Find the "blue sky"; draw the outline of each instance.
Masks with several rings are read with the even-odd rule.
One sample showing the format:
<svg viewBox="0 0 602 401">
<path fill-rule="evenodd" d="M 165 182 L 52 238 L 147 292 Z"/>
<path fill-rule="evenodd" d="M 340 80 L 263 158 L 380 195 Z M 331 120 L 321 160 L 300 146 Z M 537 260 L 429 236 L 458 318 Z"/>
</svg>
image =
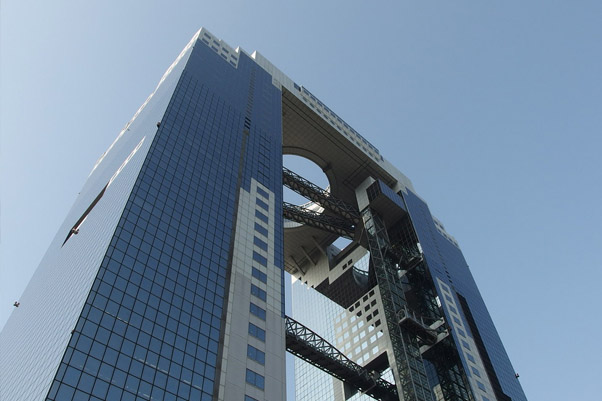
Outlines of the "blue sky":
<svg viewBox="0 0 602 401">
<path fill-rule="evenodd" d="M 602 4 L 598 1 L 412 2 L 320 1 L 109 1 L 97 2 L 12 0 L 0 5 L 0 115 L 1 151 L 0 328 L 4 324 L 94 164 L 151 91 L 193 34 L 202 26 L 235 47 L 259 51 L 294 80 L 302 84 L 380 149 L 381 153 L 409 177 L 432 211 L 459 241 L 529 400 L 598 400 L 602 391 L 600 359 L 602 251 L 602 164 L 600 160 L 602 116 Z"/>
</svg>

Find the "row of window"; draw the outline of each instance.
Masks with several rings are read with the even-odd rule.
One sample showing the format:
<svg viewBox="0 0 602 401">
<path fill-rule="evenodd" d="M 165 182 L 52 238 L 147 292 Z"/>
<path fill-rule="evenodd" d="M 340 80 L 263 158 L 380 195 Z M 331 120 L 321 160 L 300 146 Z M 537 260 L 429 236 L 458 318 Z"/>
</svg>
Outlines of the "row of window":
<svg viewBox="0 0 602 401">
<path fill-rule="evenodd" d="M 440 287 L 447 302 L 446 305 L 455 324 L 454 327 L 455 331 L 460 335 L 459 339 L 464 349 L 464 354 L 469 361 L 476 365 L 478 364 L 471 353 L 472 349 L 469 343 L 462 338 L 467 338 L 465 331 L 463 329 L 464 325 L 460 318 L 460 314 L 454 305 L 456 305 L 455 301 L 451 296 L 451 291 L 447 285 L 441 284 Z M 475 366 L 469 365 L 472 373 L 475 377 L 475 381 L 479 389 L 487 394 L 487 390 L 484 384 L 476 378 L 481 378 L 480 372 Z M 487 397 L 481 395 L 484 401 L 488 401 Z"/>
<path fill-rule="evenodd" d="M 246 382 L 264 391 L 265 385 L 265 380 L 264 376 L 250 369 L 246 369 Z M 247 357 L 251 360 L 261 365 L 265 365 L 265 352 L 249 344 L 247 346 Z M 249 335 L 265 343 L 265 330 L 249 322 Z M 266 310 L 251 301 L 250 306 L 250 313 L 261 320 L 266 321 Z M 263 302 L 267 302 L 267 292 L 253 283 L 251 285 L 251 295 Z M 252 278 L 257 280 L 262 283 L 267 283 L 267 274 L 261 271 L 258 267 L 252 266 Z M 268 252 L 268 243 L 256 235 L 254 238 L 254 245 L 259 251 Z M 254 249 L 253 254 L 253 260 L 263 267 L 267 267 L 267 258 Z M 268 238 L 268 230 L 257 221 L 255 223 L 255 230 L 259 235 Z M 267 215 L 256 209 L 255 214 L 256 219 L 266 224 L 270 223 Z M 267 212 L 269 209 L 269 205 L 258 197 L 256 200 L 256 205 Z M 258 186 L 256 193 L 269 201 L 269 194 Z M 245 401 L 257 401 L 255 398 L 245 395 Z"/>
</svg>

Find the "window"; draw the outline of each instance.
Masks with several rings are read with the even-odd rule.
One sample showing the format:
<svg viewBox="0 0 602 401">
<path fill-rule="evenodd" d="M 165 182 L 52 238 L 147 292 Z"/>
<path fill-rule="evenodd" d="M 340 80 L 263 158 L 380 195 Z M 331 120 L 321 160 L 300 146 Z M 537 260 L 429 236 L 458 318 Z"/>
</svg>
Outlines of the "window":
<svg viewBox="0 0 602 401">
<path fill-rule="evenodd" d="M 476 363 L 475 359 L 474 358 L 470 353 L 466 353 L 466 356 L 468 360 L 474 363 Z"/>
<path fill-rule="evenodd" d="M 254 398 L 247 395 L 245 395 L 244 401 L 258 401 L 258 400 Z"/>
<path fill-rule="evenodd" d="M 258 287 L 253 284 L 251 286 L 251 294 L 260 299 L 263 301 L 266 301 L 267 299 L 267 292 Z"/>
<path fill-rule="evenodd" d="M 258 306 L 253 303 L 251 303 L 250 306 L 250 312 L 254 315 L 260 319 L 265 321 L 266 319 L 266 311 L 262 308 Z"/>
<path fill-rule="evenodd" d="M 263 390 L 264 388 L 264 384 L 265 380 L 263 376 L 247 368 L 246 373 L 246 382 L 259 388 Z"/>
<path fill-rule="evenodd" d="M 268 230 L 260 225 L 261 224 L 255 223 L 255 231 L 261 234 L 266 237 L 268 237 Z"/>
<path fill-rule="evenodd" d="M 253 251 L 253 259 L 259 263 L 263 266 L 267 266 L 267 258 L 266 258 L 255 251 Z"/>
<path fill-rule="evenodd" d="M 269 194 L 265 191 L 259 187 L 257 187 L 257 192 L 258 194 L 266 199 L 269 199 Z"/>
<path fill-rule="evenodd" d="M 265 342 L 265 339 L 266 335 L 265 330 L 264 330 L 257 326 L 251 323 L 249 323 L 249 329 L 248 331 L 250 335 L 264 342 Z"/>
<path fill-rule="evenodd" d="M 265 283 L 267 282 L 267 275 L 256 268 L 254 267 L 252 267 L 252 275 L 255 279 L 256 278 L 262 282 Z"/>
<path fill-rule="evenodd" d="M 254 245 L 263 250 L 267 252 L 268 248 L 268 244 L 264 241 L 255 236 L 254 239 Z"/>
<path fill-rule="evenodd" d="M 257 198 L 256 200 L 256 204 L 263 209 L 267 211 L 269 210 L 269 208 L 268 204 Z"/>
<path fill-rule="evenodd" d="M 478 377 L 481 377 L 480 372 L 475 367 L 471 367 L 471 369 L 474 375 Z"/>
<path fill-rule="evenodd" d="M 255 212 L 255 217 L 267 224 L 269 221 L 268 216 L 267 216 L 261 212 L 257 210 Z"/>
<path fill-rule="evenodd" d="M 486 392 L 486 388 L 485 388 L 484 384 L 477 380 L 476 381 L 477 385 L 482 391 Z"/>
<path fill-rule="evenodd" d="M 257 362 L 262 365 L 265 365 L 265 353 L 262 351 L 250 345 L 248 345 L 247 350 L 247 357 Z"/>
</svg>

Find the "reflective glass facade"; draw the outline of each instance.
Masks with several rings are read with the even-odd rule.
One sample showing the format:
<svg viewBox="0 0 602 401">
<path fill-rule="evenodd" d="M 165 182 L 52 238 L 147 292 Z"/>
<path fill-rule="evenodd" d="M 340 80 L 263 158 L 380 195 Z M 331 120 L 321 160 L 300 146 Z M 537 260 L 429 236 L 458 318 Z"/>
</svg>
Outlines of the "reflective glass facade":
<svg viewBox="0 0 602 401">
<path fill-rule="evenodd" d="M 225 291 L 229 246 L 231 240 L 236 196 L 236 162 L 241 139 L 230 134 L 228 127 L 234 121 L 222 119 L 215 124 L 207 123 L 223 112 L 224 105 L 213 99 L 185 70 L 153 143 L 102 264 L 49 395 L 48 399 L 69 399 L 68 394 L 73 394 L 75 399 L 83 399 L 90 395 L 103 399 L 135 399 L 136 395 L 146 398 L 167 399 L 208 399 L 212 396 Z M 210 176 L 201 174 L 204 162 L 220 170 L 221 174 Z M 199 111 L 197 120 L 193 119 L 193 111 Z M 208 131 L 215 135 L 200 134 Z"/>
<path fill-rule="evenodd" d="M 60 400 L 208 400 L 218 398 L 220 373 L 232 350 L 226 348 L 229 332 L 225 327 L 236 307 L 227 312 L 228 299 L 246 298 L 246 322 L 256 328 L 256 333 L 243 332 L 249 343 L 241 356 L 248 361 L 243 368 L 229 370 L 252 386 L 250 396 L 264 398 L 257 390 L 269 392 L 268 383 L 279 392 L 284 369 L 277 363 L 271 364 L 282 374 L 269 376 L 271 371 L 255 367 L 266 363 L 265 337 L 276 335 L 266 326 L 283 315 L 283 284 L 281 189 L 282 148 L 280 89 L 272 83 L 272 77 L 242 51 L 224 57 L 225 46 L 216 51 L 211 35 L 202 31 L 192 40 L 179 64 L 170 68 L 162 85 L 165 90 L 159 95 L 151 97 L 96 166 L 90 181 L 98 181 L 90 196 L 77 200 L 76 224 L 57 233 L 64 240 L 55 253 L 60 254 L 81 246 L 95 225 L 108 243 L 98 264 L 90 269 L 86 294 L 70 329 L 67 321 L 59 328 L 69 336 L 57 365 L 50 366 L 54 379 L 36 392 L 37 399 Z M 238 229 L 254 225 L 258 234 L 249 238 L 254 247 L 251 255 L 245 256 L 234 239 Z M 102 209 L 118 207 L 118 203 L 109 204 L 116 194 L 123 203 L 115 226 L 103 225 Z M 140 140 L 136 149 L 116 169 L 110 159 L 126 150 L 135 136 Z M 229 282 L 243 274 L 247 289 L 243 295 L 233 292 Z M 34 399 L 25 394 L 3 390 L 12 399 Z M 107 169 L 114 171 L 108 183 L 96 177 Z M 121 180 L 130 179 L 131 187 L 115 194 Z M 3 387 L 19 387 L 4 374 Z M 284 353 L 284 346 L 268 355 L 268 360 Z M 256 207 L 259 220 L 245 210 Z M 241 192 L 251 196 L 241 200 Z"/>
<path fill-rule="evenodd" d="M 207 46 L 195 46 L 178 83 L 118 225 L 48 396 L 49 400 L 86 399 L 90 397 L 115 400 L 153 399 L 164 400 L 212 399 L 216 392 L 215 383 L 231 249 L 239 186 L 249 187 L 252 178 L 271 189 L 279 188 L 280 133 L 274 122 L 279 111 L 276 101 L 254 102 L 248 117 L 241 113 L 258 91 L 261 97 L 276 91 L 266 73 L 256 69 L 243 53 L 236 69 L 228 66 Z M 265 310 L 251 302 L 249 312 L 266 320 Z M 254 251 L 253 258 L 266 267 L 267 258 Z M 256 387 L 264 388 L 262 376 L 254 374 Z M 262 209 L 268 209 L 267 203 L 256 199 Z M 271 123 L 258 128 L 255 120 Z M 267 243 L 263 240 L 259 246 L 266 251 Z"/>
<path fill-rule="evenodd" d="M 515 400 L 527 400 L 517 379 L 514 371 L 464 257 L 459 247 L 443 235 L 437 228 L 426 203 L 411 191 L 403 194 L 432 276 L 437 282 L 442 283 L 436 287 L 448 321 L 452 322 L 452 334 L 467 374 L 479 390 L 476 395 L 478 400 L 495 399 L 502 401 Z M 486 379 L 490 381 L 487 385 L 483 384 Z"/>
</svg>

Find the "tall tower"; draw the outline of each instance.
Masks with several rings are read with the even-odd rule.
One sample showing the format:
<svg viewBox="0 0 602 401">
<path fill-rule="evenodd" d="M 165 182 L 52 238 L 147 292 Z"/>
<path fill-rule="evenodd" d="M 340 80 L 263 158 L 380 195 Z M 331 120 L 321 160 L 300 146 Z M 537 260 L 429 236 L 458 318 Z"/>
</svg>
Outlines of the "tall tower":
<svg viewBox="0 0 602 401">
<path fill-rule="evenodd" d="M 383 158 L 378 150 L 308 91 L 291 80 L 257 52 L 251 55 L 227 45 L 202 28 L 169 68 L 154 91 L 94 166 L 90 176 L 0 336 L 0 397 L 9 400 L 285 400 L 285 356 L 286 350 L 338 380 L 332 383 L 332 399 L 368 396 L 385 400 L 526 400 L 456 241 L 431 214 L 406 177 Z M 284 314 L 285 270 L 298 280 L 295 291 L 312 291 L 325 306 L 312 312 L 334 316 L 312 325 Z M 282 165 L 282 153 L 303 156 L 320 166 L 328 178 L 330 187 L 322 189 Z M 282 203 L 283 184 L 310 200 L 302 206 Z M 314 308 L 303 296 L 294 296 L 297 311 Z M 348 239 L 342 250 L 334 244 L 340 237 Z"/>
</svg>

